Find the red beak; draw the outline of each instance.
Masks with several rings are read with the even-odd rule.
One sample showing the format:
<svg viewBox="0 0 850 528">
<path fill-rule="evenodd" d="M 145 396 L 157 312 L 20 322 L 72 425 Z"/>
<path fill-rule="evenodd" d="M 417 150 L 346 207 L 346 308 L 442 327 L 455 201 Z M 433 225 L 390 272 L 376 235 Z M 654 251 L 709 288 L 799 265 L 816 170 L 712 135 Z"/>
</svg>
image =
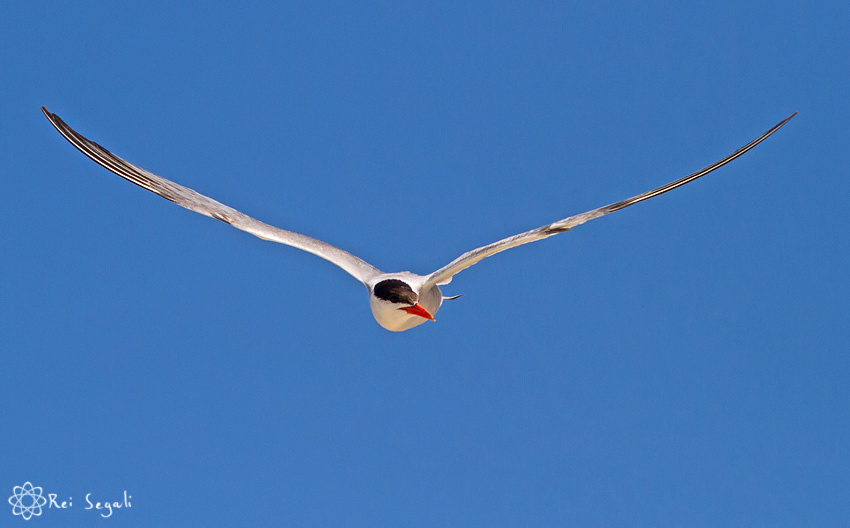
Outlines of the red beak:
<svg viewBox="0 0 850 528">
<path fill-rule="evenodd" d="M 404 307 L 398 308 L 411 314 L 419 316 L 430 320 L 435 322 L 434 318 L 421 304 L 417 303 L 413 306 L 408 307 Z"/>
</svg>

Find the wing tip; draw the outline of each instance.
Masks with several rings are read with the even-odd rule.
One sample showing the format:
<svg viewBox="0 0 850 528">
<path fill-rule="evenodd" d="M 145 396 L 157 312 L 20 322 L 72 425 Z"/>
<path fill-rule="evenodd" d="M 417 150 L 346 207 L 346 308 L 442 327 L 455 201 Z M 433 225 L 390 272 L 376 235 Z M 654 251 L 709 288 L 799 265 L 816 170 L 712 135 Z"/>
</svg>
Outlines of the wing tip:
<svg viewBox="0 0 850 528">
<path fill-rule="evenodd" d="M 58 115 L 49 111 L 45 106 L 41 106 L 41 110 L 50 123 L 58 130 L 64 135 L 65 135 L 60 126 L 63 125 L 67 126 Z"/>
<path fill-rule="evenodd" d="M 791 115 L 781 122 L 779 126 L 781 126 L 788 122 L 798 114 L 798 111 L 796 111 L 791 114 Z"/>
<path fill-rule="evenodd" d="M 45 106 L 40 106 L 41 110 L 47 119 L 53 122 L 54 117 L 57 117 L 52 113 L 48 110 L 47 110 Z"/>
</svg>

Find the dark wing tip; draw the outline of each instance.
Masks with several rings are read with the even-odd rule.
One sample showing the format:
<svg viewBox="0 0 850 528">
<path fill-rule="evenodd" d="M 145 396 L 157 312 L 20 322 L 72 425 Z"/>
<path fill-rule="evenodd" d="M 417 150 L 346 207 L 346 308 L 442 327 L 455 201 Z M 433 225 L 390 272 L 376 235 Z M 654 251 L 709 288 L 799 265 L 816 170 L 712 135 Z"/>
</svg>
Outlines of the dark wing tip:
<svg viewBox="0 0 850 528">
<path fill-rule="evenodd" d="M 57 114 L 53 113 L 48 110 L 43 106 L 40 107 L 45 116 L 55 128 L 64 134 L 60 126 L 61 125 L 67 126 L 61 118 Z"/>
<path fill-rule="evenodd" d="M 778 128 L 784 125 L 799 113 L 796 111 L 788 117 L 776 126 L 776 128 Z"/>
</svg>

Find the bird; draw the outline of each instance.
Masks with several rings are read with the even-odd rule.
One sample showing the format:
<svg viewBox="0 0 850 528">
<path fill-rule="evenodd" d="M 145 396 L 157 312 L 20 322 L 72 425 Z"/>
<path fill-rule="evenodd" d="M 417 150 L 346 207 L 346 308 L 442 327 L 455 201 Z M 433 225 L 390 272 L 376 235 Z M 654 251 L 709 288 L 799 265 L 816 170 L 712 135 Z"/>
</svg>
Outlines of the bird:
<svg viewBox="0 0 850 528">
<path fill-rule="evenodd" d="M 75 131 L 58 116 L 42 106 L 41 110 L 50 122 L 71 144 L 96 163 L 127 180 L 185 208 L 226 223 L 263 239 L 280 243 L 306 251 L 325 259 L 341 268 L 368 288 L 370 308 L 375 319 L 384 329 L 396 332 L 407 330 L 432 320 L 444 301 L 455 299 L 460 296 L 445 297 L 439 288 L 450 283 L 454 275 L 486 258 L 502 251 L 568 231 L 581 224 L 673 190 L 710 173 L 741 156 L 772 135 L 795 116 L 796 112 L 756 138 L 724 158 L 693 173 L 644 193 L 538 227 L 464 253 L 448 264 L 428 275 L 420 275 L 407 271 L 392 273 L 386 273 L 346 251 L 311 237 L 269 225 L 195 191 L 152 173 L 126 161 Z"/>
</svg>

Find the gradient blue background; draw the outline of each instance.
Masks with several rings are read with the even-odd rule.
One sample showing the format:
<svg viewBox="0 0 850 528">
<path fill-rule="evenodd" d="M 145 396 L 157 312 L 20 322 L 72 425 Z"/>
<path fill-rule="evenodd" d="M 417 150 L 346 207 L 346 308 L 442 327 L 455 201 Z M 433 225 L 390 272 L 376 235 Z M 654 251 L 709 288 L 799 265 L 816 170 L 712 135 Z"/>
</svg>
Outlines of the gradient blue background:
<svg viewBox="0 0 850 528">
<path fill-rule="evenodd" d="M 850 15 L 838 2 L 608 4 L 447 2 L 425 6 L 395 2 L 139 3 L 91 2 L 80 5 L 63 2 L 10 2 L 0 19 L 2 226 L 0 417 L 0 525 L 20 526 L 5 498 L 26 481 L 75 501 L 70 511 L 46 510 L 31 526 L 100 525 L 83 498 L 115 499 L 126 489 L 134 505 L 109 519 L 112 526 L 832 526 L 850 525 L 850 360 L 848 356 L 848 60 Z M 268 222 L 337 244 L 386 270 L 428 273 L 473 247 L 650 189 L 716 161 L 793 113 L 801 113 L 767 142 L 704 180 L 556 237 L 498 255 L 456 276 L 444 293 L 466 295 L 444 306 L 434 322 L 400 334 L 385 331 L 372 320 L 364 288 L 332 264 L 181 209 L 110 174 L 73 149 L 41 115 L 41 104 L 118 155 Z"/>
</svg>

